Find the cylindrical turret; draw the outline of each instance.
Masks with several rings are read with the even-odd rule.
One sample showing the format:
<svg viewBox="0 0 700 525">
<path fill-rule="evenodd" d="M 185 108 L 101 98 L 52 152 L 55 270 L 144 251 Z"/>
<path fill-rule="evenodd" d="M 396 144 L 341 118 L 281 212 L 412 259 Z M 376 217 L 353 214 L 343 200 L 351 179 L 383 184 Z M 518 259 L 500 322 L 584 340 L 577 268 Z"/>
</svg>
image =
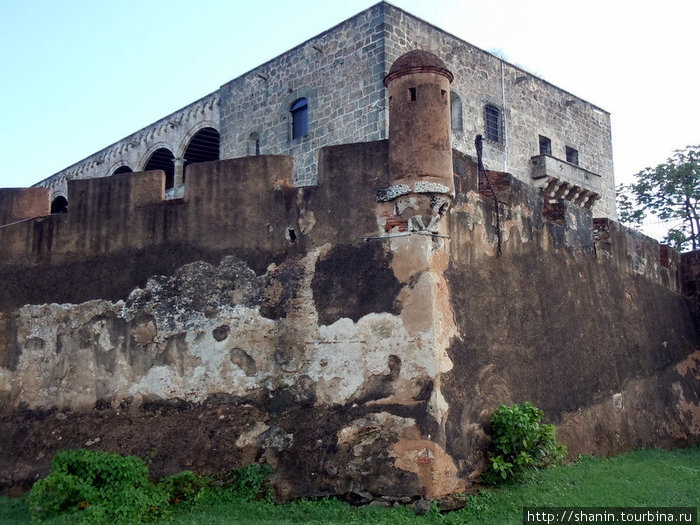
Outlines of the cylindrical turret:
<svg viewBox="0 0 700 525">
<path fill-rule="evenodd" d="M 416 182 L 427 182 L 438 183 L 450 189 L 446 193 L 452 195 L 454 191 L 450 120 L 450 84 L 454 77 L 439 57 L 427 51 L 414 50 L 404 54 L 395 61 L 384 80 L 389 96 L 389 168 L 393 185 L 406 184 L 413 190 Z"/>
</svg>

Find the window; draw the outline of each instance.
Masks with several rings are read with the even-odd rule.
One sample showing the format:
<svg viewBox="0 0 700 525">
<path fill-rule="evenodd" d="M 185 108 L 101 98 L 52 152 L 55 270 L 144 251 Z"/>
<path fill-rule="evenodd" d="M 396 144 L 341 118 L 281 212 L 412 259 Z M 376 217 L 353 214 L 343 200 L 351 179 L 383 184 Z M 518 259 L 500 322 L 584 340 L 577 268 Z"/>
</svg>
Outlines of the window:
<svg viewBox="0 0 700 525">
<path fill-rule="evenodd" d="M 253 156 L 260 155 L 260 140 L 258 132 L 254 132 L 249 135 L 247 146 L 247 156 Z"/>
<path fill-rule="evenodd" d="M 566 146 L 566 160 L 567 162 L 572 164 L 577 165 L 579 164 L 578 156 L 578 152 L 576 149 Z"/>
<path fill-rule="evenodd" d="M 452 131 L 462 131 L 463 129 L 462 103 L 460 98 L 453 90 L 450 95 L 451 126 Z"/>
<path fill-rule="evenodd" d="M 290 110 L 292 118 L 292 138 L 299 138 L 308 134 L 308 103 L 306 98 L 301 98 L 292 103 Z"/>
<path fill-rule="evenodd" d="M 486 105 L 484 109 L 485 137 L 487 140 L 500 143 L 503 142 L 502 127 L 502 120 L 501 111 L 499 108 L 492 105 Z"/>
<path fill-rule="evenodd" d="M 409 101 L 416 101 L 417 98 L 416 89 L 415 87 L 410 87 L 409 90 Z"/>
<path fill-rule="evenodd" d="M 551 144 L 551 140 L 547 137 L 539 135 L 539 151 L 540 155 L 552 155 Z"/>
</svg>

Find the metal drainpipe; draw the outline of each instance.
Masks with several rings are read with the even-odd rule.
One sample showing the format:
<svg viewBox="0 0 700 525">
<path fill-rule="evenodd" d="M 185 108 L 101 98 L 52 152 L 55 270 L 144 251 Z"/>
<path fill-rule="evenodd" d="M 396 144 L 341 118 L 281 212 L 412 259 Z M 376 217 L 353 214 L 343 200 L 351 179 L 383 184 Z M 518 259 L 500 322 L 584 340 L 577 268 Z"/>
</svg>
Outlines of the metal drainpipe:
<svg viewBox="0 0 700 525">
<path fill-rule="evenodd" d="M 501 58 L 501 74 L 502 96 L 503 118 L 504 158 L 504 166 L 503 171 L 506 172 L 508 171 L 508 130 L 506 114 L 505 88 L 504 73 L 504 62 Z"/>
</svg>

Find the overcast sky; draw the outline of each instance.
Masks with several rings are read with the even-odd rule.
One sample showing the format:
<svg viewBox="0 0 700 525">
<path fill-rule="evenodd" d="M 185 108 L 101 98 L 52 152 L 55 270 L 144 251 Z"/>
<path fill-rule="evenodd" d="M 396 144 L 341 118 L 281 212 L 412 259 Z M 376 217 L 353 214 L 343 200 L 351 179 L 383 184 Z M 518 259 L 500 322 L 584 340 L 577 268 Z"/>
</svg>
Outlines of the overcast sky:
<svg viewBox="0 0 700 525">
<path fill-rule="evenodd" d="M 224 83 L 376 3 L 372 1 L 305 0 L 256 2 L 231 0 L 0 0 L 0 107 L 3 121 L 0 130 L 0 187 L 27 186 L 45 178 L 166 115 L 215 90 Z M 665 161 L 675 149 L 700 142 L 700 106 L 698 94 L 700 38 L 697 26 L 700 15 L 700 3 L 696 0 L 628 2 L 620 0 L 567 1 L 485 0 L 396 0 L 391 3 L 485 50 L 498 49 L 511 61 L 611 113 L 616 179 L 627 182 L 639 170 Z"/>
</svg>

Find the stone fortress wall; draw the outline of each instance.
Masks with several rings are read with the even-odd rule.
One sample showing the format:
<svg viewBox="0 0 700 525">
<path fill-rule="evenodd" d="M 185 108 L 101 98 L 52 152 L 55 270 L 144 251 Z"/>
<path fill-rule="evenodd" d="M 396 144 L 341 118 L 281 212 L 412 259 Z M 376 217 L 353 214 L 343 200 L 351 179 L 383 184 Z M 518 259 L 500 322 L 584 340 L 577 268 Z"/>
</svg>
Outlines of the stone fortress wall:
<svg viewBox="0 0 700 525">
<path fill-rule="evenodd" d="M 563 195 L 553 196 L 504 172 L 491 171 L 488 190 L 473 158 L 451 148 L 449 91 L 452 74 L 435 54 L 414 50 L 397 58 L 386 77 L 392 126 L 389 140 L 321 147 L 318 155 L 318 185 L 296 187 L 292 156 L 260 155 L 194 164 L 188 170 L 182 198 L 166 199 L 164 172 L 129 173 L 68 181 L 69 210 L 48 215 L 50 190 L 42 188 L 0 190 L 0 280 L 7 285 L 0 289 L 0 490 L 20 490 L 47 472 L 51 457 L 60 449 L 86 447 L 148 457 L 156 476 L 188 469 L 201 473 L 223 471 L 259 460 L 272 464 L 277 497 L 340 495 L 385 501 L 440 497 L 464 490 L 485 468 L 489 416 L 501 404 L 530 400 L 543 409 L 574 457 L 581 453 L 609 454 L 629 448 L 697 443 L 700 436 L 700 324 L 692 302 L 680 293 L 697 290 L 697 254 L 681 255 L 607 219 L 593 219 L 592 211 Z"/>
<path fill-rule="evenodd" d="M 48 470 L 51 456 L 63 448 L 90 447 L 150 458 L 156 476 L 188 469 L 201 473 L 223 471 L 259 460 L 272 464 L 277 497 L 341 495 L 397 500 L 440 497 L 463 490 L 485 469 L 490 416 L 500 404 L 529 400 L 543 409 L 574 457 L 581 453 L 609 454 L 635 447 L 689 445 L 700 441 L 700 322 L 697 314 L 698 254 L 679 254 L 596 213 L 594 188 L 584 187 L 590 177 L 603 177 L 552 155 L 573 136 L 551 134 L 552 154 L 536 155 L 534 185 L 496 167 L 499 144 L 485 144 L 489 172 L 479 170 L 474 156 L 455 148 L 453 92 L 461 83 L 439 55 L 413 49 L 380 70 L 391 136 L 372 141 L 314 146 L 314 185 L 300 182 L 301 156 L 260 154 L 189 165 L 179 195 L 166 196 L 166 174 L 160 170 L 67 180 L 67 212 L 50 214 L 50 188 L 0 190 L 0 362 L 0 490 L 24 489 Z M 343 24 L 359 24 L 394 33 L 390 14 L 408 17 L 387 4 L 380 4 Z M 309 97 L 309 140 L 313 142 L 314 85 L 290 95 Z M 520 113 L 514 105 L 505 109 L 504 135 Z M 481 129 L 465 110 L 464 129 Z M 509 156 L 507 136 L 501 160 L 517 165 Z M 242 143 L 250 141 L 249 128 L 236 135 Z M 495 81 L 486 65 L 482 80 Z M 302 45 L 291 54 L 310 51 Z"/>
<path fill-rule="evenodd" d="M 398 55 L 414 48 L 435 51 L 456 75 L 451 90 L 453 147 L 473 156 L 475 134 L 485 134 L 485 105 L 489 105 L 501 113 L 497 124 L 500 141 L 485 141 L 484 156 L 488 168 L 512 173 L 523 181 L 534 177 L 554 195 L 558 191 L 573 200 L 591 197 L 594 215 L 616 219 L 609 113 L 449 34 L 389 4 L 382 2 L 229 82 L 210 95 L 39 183 L 52 188 L 53 197 L 65 194 L 65 179 L 107 176 L 123 165 L 135 171 L 143 170 L 153 152 L 162 146 L 171 150 L 175 159 L 182 158 L 188 141 L 202 127 L 212 127 L 220 133 L 219 159 L 226 159 L 255 154 L 285 154 L 294 157 L 294 185 L 303 186 L 318 184 L 318 152 L 322 146 L 386 139 L 388 131 L 387 92 L 381 80 Z M 289 106 L 301 97 L 308 99 L 308 134 L 293 139 Z M 551 140 L 551 154 L 540 156 L 539 135 Z M 565 147 L 577 150 L 578 166 L 566 162 Z M 567 185 L 559 173 L 567 173 Z"/>
<path fill-rule="evenodd" d="M 326 147 L 320 151 L 319 186 L 294 188 L 291 157 L 263 155 L 194 165 L 185 180 L 185 199 L 165 200 L 163 172 L 135 173 L 69 182 L 69 212 L 21 220 L 48 207 L 48 190 L 44 190 L 42 209 L 11 206 L 12 224 L 0 227 L 2 293 L 0 307 L 0 490 L 23 489 L 48 471 L 52 455 L 64 448 L 87 447 L 149 457 L 156 475 L 168 475 L 186 468 L 200 473 L 221 471 L 262 460 L 274 466 L 278 497 L 363 494 L 385 499 L 432 498 L 463 489 L 484 469 L 489 416 L 499 404 L 530 400 L 543 409 L 572 453 L 608 454 L 634 447 L 675 446 L 699 441 L 700 325 L 689 300 L 680 294 L 680 255 L 668 250 L 661 259 L 658 243 L 611 221 L 594 224 L 590 211 L 561 198 L 547 205 L 540 190 L 502 173 L 492 173 L 501 207 L 502 255 L 497 255 L 497 236 L 492 196 L 476 191 L 476 168 L 468 158 L 455 180 L 454 202 L 440 222 L 439 235 L 408 231 L 408 222 L 375 197 L 390 183 L 388 141 Z"/>
</svg>

